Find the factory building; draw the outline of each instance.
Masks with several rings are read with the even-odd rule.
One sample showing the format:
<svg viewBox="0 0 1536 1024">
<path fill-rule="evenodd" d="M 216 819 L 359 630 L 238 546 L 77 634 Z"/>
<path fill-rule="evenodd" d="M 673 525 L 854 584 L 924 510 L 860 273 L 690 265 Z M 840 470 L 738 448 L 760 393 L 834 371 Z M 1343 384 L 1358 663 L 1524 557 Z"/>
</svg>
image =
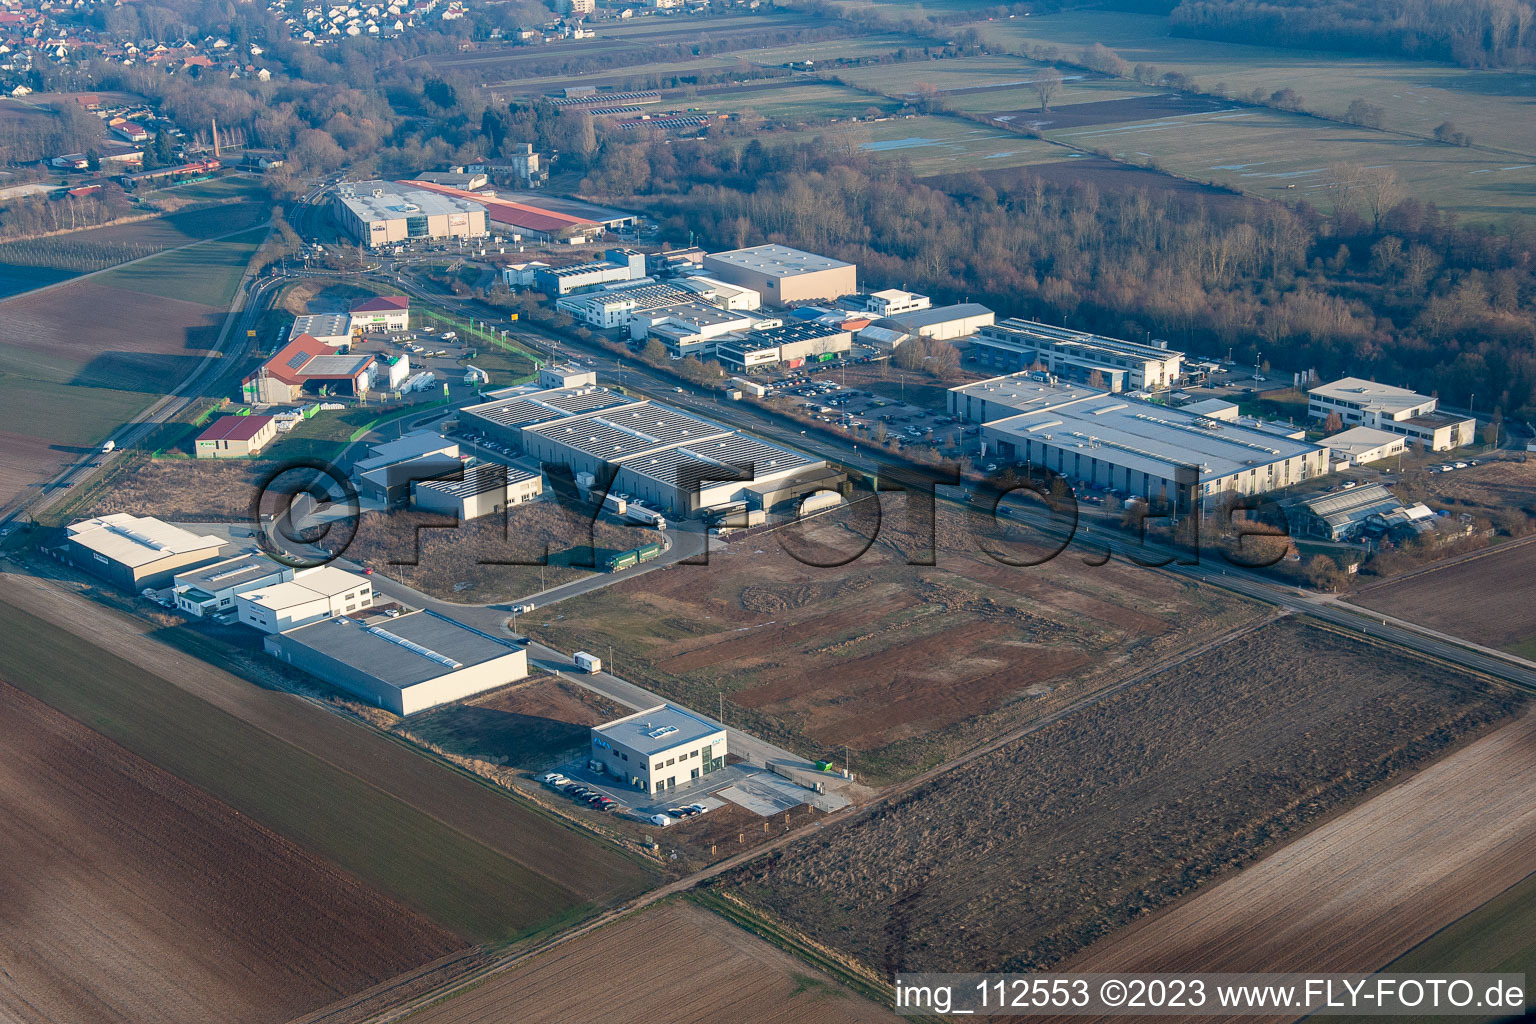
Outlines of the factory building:
<svg viewBox="0 0 1536 1024">
<path fill-rule="evenodd" d="M 650 282 L 637 284 L 624 283 L 600 288 L 593 291 L 561 298 L 556 301 L 556 308 L 592 326 L 605 329 L 628 326 L 635 315 L 697 301 L 699 297 L 692 292 L 671 284 Z"/>
<path fill-rule="evenodd" d="M 1018 318 L 1011 318 L 980 328 L 969 344 L 973 356 L 984 365 L 1003 372 L 1016 372 L 1038 368 L 1061 379 L 1087 383 L 1097 373 L 1108 391 L 1136 390 L 1157 391 L 1171 387 L 1181 374 L 1183 353 L 1169 349 L 1161 342 L 1146 344 L 1119 340 Z"/>
<path fill-rule="evenodd" d="M 464 521 L 499 512 L 538 497 L 542 492 L 542 474 L 528 472 L 502 464 L 486 463 L 464 469 L 461 479 L 421 481 L 412 484 L 412 500 L 419 508 L 454 516 Z"/>
<path fill-rule="evenodd" d="M 297 572 L 289 579 L 245 592 L 235 596 L 239 622 L 267 633 L 276 633 L 309 623 L 366 609 L 373 605 L 372 583 L 365 577 L 330 566 L 323 566 Z"/>
<path fill-rule="evenodd" d="M 533 287 L 556 298 L 591 289 L 605 284 L 638 280 L 646 276 L 644 254 L 628 249 L 608 249 L 604 260 L 577 264 L 571 266 L 537 268 L 533 274 Z"/>
<path fill-rule="evenodd" d="M 288 338 L 290 341 L 303 335 L 307 335 L 333 348 L 344 348 L 350 346 L 352 339 L 352 327 L 350 315 L 342 314 L 309 314 L 297 317 L 289 330 Z"/>
<path fill-rule="evenodd" d="M 756 311 L 762 306 L 762 295 L 754 289 L 732 284 L 702 275 L 682 277 L 676 281 L 676 286 L 722 309 L 734 311 Z"/>
<path fill-rule="evenodd" d="M 431 431 L 420 430 L 393 440 L 369 445 L 369 455 L 353 463 L 353 477 L 360 496 L 390 507 L 402 506 L 411 496 L 413 482 L 459 475 L 463 464 L 458 443 Z"/>
<path fill-rule="evenodd" d="M 704 357 L 714 355 L 721 340 L 734 340 L 745 332 L 768 323 L 780 323 L 774 319 L 764 319 L 756 314 L 726 310 L 695 300 L 632 315 L 630 323 L 631 339 L 650 337 L 658 340 L 673 358 L 682 358 L 690 355 Z"/>
<path fill-rule="evenodd" d="M 951 414 L 981 424 L 983 450 L 999 459 L 1051 470 L 1071 481 L 1165 502 L 1177 513 L 1193 511 L 1208 499 L 1230 492 L 1244 495 L 1263 494 L 1327 474 L 1329 449 L 1240 424 L 1225 422 L 1102 391 L 1056 381 L 1043 374 L 1018 374 L 977 382 L 950 389 L 948 405 Z"/>
<path fill-rule="evenodd" d="M 623 780 L 626 785 L 648 794 L 661 794 L 689 784 L 725 766 L 728 734 L 724 728 L 674 705 L 663 704 L 593 728 L 591 734 L 591 759 L 602 764 L 605 773 Z"/>
<path fill-rule="evenodd" d="M 743 339 L 719 343 L 715 354 L 722 364 L 742 372 L 778 365 L 797 368 L 809 362 L 829 362 L 851 349 L 852 334 L 840 326 L 813 321 L 795 322 L 754 330 Z"/>
<path fill-rule="evenodd" d="M 218 418 L 194 440 L 195 458 L 240 458 L 255 455 L 277 435 L 277 421 L 273 416 L 251 415 L 240 416 L 226 415 Z"/>
<path fill-rule="evenodd" d="M 419 181 L 400 182 L 403 187 L 413 187 L 475 206 L 497 234 L 510 234 L 516 240 L 559 243 L 575 245 L 584 244 L 601 237 L 608 229 L 605 224 L 594 219 L 549 208 L 549 200 L 544 197 L 529 197 L 527 201 L 520 201 Z"/>
<path fill-rule="evenodd" d="M 329 346 L 304 333 L 292 340 L 258 368 L 256 372 L 242 382 L 243 399 L 250 404 L 284 404 L 293 402 L 306 394 L 327 394 L 362 395 L 369 389 L 375 364 L 374 356 L 364 354 L 339 355 Z"/>
<path fill-rule="evenodd" d="M 356 333 L 398 333 L 408 330 L 410 304 L 408 296 L 378 296 L 357 302 L 349 310 L 349 331 Z"/>
<path fill-rule="evenodd" d="M 630 400 L 598 386 L 504 392 L 490 402 L 460 411 L 464 427 L 513 445 L 549 466 L 567 466 L 573 474 L 589 473 L 600 479 L 612 474 L 611 491 L 627 494 L 675 517 L 689 517 L 719 506 L 740 502 L 764 510 L 812 491 L 836 487 L 844 477 L 825 463 L 659 403 Z"/>
<path fill-rule="evenodd" d="M 587 386 L 596 387 L 596 372 L 574 364 L 552 364 L 539 367 L 537 378 L 538 388 L 578 388 Z"/>
<path fill-rule="evenodd" d="M 237 597 L 243 593 L 292 580 L 295 570 L 258 553 L 248 553 L 212 563 L 195 570 L 175 574 L 172 585 L 176 607 L 188 615 L 199 618 L 235 611 Z"/>
<path fill-rule="evenodd" d="M 1371 483 L 1349 490 L 1306 496 L 1287 501 L 1281 506 L 1291 536 L 1341 542 L 1357 540 L 1365 533 L 1381 534 L 1395 527 L 1403 527 L 1416 534 L 1413 523 L 1427 527 L 1433 522 L 1434 513 L 1420 502 L 1407 507 L 1381 483 Z"/>
<path fill-rule="evenodd" d="M 1473 443 L 1476 435 L 1476 419 L 1437 411 L 1437 399 L 1408 390 L 1352 377 L 1348 377 L 1309 389 L 1308 414 L 1312 419 L 1325 420 L 1333 413 L 1338 413 L 1345 426 L 1360 425 L 1394 433 L 1431 451 L 1443 451 Z"/>
<path fill-rule="evenodd" d="M 473 239 L 487 236 L 487 221 L 485 208 L 461 197 L 443 193 L 440 187 L 425 188 L 403 183 L 376 180 L 344 184 L 335 192 L 334 209 L 340 226 L 362 245 L 372 248 L 414 240 L 432 240 L 450 238 Z"/>
<path fill-rule="evenodd" d="M 345 615 L 266 636 L 264 648 L 276 658 L 397 715 L 408 715 L 521 680 L 527 676 L 527 654 L 522 647 L 425 610 L 394 617 Z"/>
<path fill-rule="evenodd" d="M 993 325 L 995 316 L 992 310 L 978 303 L 965 303 L 939 307 L 924 308 L 887 317 L 910 333 L 928 339 L 944 341 L 970 336 L 984 327 Z"/>
<path fill-rule="evenodd" d="M 79 521 L 66 527 L 65 551 L 71 562 L 132 593 L 148 588 L 161 588 L 171 583 L 176 573 L 205 565 L 218 560 L 225 542 L 211 535 L 198 535 L 151 517 L 141 517 L 126 513 L 117 513 Z"/>
<path fill-rule="evenodd" d="M 708 276 L 757 291 L 766 303 L 780 306 L 857 294 L 857 267 L 853 264 L 776 244 L 771 244 L 706 255 L 701 267 Z"/>
</svg>

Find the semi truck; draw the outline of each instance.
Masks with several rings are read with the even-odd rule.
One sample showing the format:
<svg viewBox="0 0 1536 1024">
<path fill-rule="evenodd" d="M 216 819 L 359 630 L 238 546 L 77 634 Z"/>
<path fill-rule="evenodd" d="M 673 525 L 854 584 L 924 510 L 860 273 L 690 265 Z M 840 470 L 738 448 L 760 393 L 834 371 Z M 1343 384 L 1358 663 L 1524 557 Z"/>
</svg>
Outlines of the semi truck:
<svg viewBox="0 0 1536 1024">
<path fill-rule="evenodd" d="M 610 493 L 604 496 L 603 505 L 604 510 L 609 511 L 617 515 L 625 515 L 629 507 L 628 503 L 624 497 L 613 493 Z"/>
<path fill-rule="evenodd" d="M 665 530 L 667 525 L 666 519 L 659 513 L 632 502 L 628 506 L 625 513 L 626 517 L 633 521 L 647 525 L 659 530 Z"/>
<path fill-rule="evenodd" d="M 580 650 L 573 655 L 573 661 L 579 669 L 588 674 L 595 674 L 601 672 L 602 664 L 600 658 Z"/>
<path fill-rule="evenodd" d="M 622 571 L 641 563 L 653 560 L 661 555 L 664 546 L 659 543 L 652 543 L 635 549 L 626 550 L 611 557 L 608 562 L 608 568 L 610 572 Z"/>
</svg>

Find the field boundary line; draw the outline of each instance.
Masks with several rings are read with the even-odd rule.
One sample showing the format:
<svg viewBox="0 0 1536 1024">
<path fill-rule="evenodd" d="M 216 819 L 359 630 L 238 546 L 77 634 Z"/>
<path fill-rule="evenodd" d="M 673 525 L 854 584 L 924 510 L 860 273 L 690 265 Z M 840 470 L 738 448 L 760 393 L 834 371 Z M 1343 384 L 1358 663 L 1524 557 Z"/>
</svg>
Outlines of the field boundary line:
<svg viewBox="0 0 1536 1024">
<path fill-rule="evenodd" d="M 1473 561 L 1531 543 L 1536 543 L 1536 533 L 1523 537 L 1515 538 L 1505 543 L 1434 561 L 1426 565 L 1416 567 L 1394 576 L 1375 581 L 1357 588 L 1347 595 L 1341 595 L 1339 599 L 1347 601 L 1351 598 L 1399 583 L 1405 582 L 1419 576 Z"/>
</svg>

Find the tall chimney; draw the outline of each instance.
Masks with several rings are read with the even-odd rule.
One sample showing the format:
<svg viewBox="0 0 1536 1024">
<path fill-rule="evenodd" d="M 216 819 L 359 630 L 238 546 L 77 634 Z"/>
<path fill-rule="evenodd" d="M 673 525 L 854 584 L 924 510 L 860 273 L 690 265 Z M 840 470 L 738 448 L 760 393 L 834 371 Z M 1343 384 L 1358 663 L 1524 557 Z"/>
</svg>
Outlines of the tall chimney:
<svg viewBox="0 0 1536 1024">
<path fill-rule="evenodd" d="M 216 117 L 212 117 L 212 140 L 214 157 L 217 158 L 221 157 Z"/>
</svg>

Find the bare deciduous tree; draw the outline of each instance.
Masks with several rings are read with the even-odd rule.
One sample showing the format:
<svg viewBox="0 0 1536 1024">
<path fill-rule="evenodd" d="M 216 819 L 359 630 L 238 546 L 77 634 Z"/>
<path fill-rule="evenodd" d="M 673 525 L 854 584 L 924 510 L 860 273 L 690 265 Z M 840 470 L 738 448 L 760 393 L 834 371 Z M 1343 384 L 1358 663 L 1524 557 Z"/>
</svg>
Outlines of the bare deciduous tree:
<svg viewBox="0 0 1536 1024">
<path fill-rule="evenodd" d="M 1059 71 L 1054 68 L 1045 68 L 1036 76 L 1033 85 L 1040 102 L 1040 113 L 1047 113 L 1051 102 L 1060 92 L 1063 80 Z"/>
</svg>

